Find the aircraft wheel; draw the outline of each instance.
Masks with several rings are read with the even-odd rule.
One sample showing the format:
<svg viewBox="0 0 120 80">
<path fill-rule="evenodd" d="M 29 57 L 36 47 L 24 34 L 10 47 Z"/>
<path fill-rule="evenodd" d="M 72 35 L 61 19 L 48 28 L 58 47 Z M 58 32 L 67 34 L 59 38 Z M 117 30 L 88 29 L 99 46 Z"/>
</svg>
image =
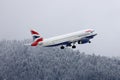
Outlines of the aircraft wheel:
<svg viewBox="0 0 120 80">
<path fill-rule="evenodd" d="M 76 48 L 75 44 L 74 46 L 73 44 L 72 48 Z"/>
<path fill-rule="evenodd" d="M 88 42 L 91 43 L 91 41 Z"/>
<path fill-rule="evenodd" d="M 59 47 L 62 49 L 64 49 L 64 46 Z"/>
<path fill-rule="evenodd" d="M 80 41 L 78 41 L 78 44 L 82 44 L 82 42 Z"/>
</svg>

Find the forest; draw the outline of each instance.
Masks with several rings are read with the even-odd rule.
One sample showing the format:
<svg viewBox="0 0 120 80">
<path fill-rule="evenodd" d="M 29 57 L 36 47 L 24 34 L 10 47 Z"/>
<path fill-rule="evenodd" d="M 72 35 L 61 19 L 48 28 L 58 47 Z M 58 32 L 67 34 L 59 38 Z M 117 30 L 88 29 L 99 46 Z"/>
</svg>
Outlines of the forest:
<svg viewBox="0 0 120 80">
<path fill-rule="evenodd" d="M 40 46 L 34 47 L 23 45 L 28 42 L 27 40 L 23 41 L 11 40 L 3 40 L 1 41 L 0 42 L 0 80 L 120 80 L 120 59 L 118 58 L 109 58 L 109 57 L 92 54 L 93 55 L 87 54 L 83 53 L 85 52 L 81 52 L 78 50 L 73 50 L 69 48 L 62 50 L 59 48 L 55 47 L 51 48 L 47 47 L 38 47 Z"/>
</svg>

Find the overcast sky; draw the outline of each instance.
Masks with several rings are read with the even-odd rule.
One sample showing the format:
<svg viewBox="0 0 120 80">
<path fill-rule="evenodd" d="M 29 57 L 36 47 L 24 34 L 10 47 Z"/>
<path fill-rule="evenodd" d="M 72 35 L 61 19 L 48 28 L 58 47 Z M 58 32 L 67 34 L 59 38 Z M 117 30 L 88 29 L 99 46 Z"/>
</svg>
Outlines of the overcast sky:
<svg viewBox="0 0 120 80">
<path fill-rule="evenodd" d="M 80 45 L 76 45 L 80 51 L 80 52 L 84 52 L 90 54 L 94 53 L 98 55 L 113 56 L 120 56 L 120 0 L 0 0 L 0 40 L 6 39 L 9 40 L 14 40 L 14 39 L 18 40 L 22 40 L 26 39 L 31 38 L 31 36 L 29 30 L 34 29 L 35 29 L 40 32 L 41 35 L 45 38 L 47 38 L 62 34 L 68 33 L 84 29 L 92 28 L 93 29 L 99 34 L 93 39 L 91 44 Z"/>
</svg>

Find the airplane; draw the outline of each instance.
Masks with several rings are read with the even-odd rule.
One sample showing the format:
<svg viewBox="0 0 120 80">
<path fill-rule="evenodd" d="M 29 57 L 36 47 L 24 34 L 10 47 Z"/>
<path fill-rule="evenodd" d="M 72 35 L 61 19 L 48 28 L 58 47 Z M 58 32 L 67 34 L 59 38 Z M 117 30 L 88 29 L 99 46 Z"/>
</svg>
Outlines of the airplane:
<svg viewBox="0 0 120 80">
<path fill-rule="evenodd" d="M 76 43 L 80 44 L 91 43 L 90 39 L 95 38 L 93 37 L 97 35 L 98 34 L 94 32 L 96 31 L 92 29 L 87 29 L 85 30 L 79 31 L 71 33 L 58 36 L 46 39 L 42 39 L 44 38 L 42 37 L 41 36 L 37 31 L 33 30 L 31 30 L 32 38 L 33 36 L 33 42 L 29 45 L 34 46 L 38 46 L 38 45 L 42 47 L 49 47 L 60 46 L 61 49 L 64 49 L 66 47 L 72 47 L 73 49 L 76 48 L 76 44 L 75 46 Z"/>
</svg>

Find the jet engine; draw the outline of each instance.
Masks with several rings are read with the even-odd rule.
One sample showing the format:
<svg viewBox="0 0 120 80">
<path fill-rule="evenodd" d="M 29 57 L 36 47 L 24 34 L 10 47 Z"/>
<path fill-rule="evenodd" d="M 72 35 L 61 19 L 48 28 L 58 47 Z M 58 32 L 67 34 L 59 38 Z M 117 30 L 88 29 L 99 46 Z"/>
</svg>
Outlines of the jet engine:
<svg viewBox="0 0 120 80">
<path fill-rule="evenodd" d="M 77 42 L 79 43 L 77 44 L 81 44 L 90 43 L 89 38 L 83 38 Z"/>
</svg>

